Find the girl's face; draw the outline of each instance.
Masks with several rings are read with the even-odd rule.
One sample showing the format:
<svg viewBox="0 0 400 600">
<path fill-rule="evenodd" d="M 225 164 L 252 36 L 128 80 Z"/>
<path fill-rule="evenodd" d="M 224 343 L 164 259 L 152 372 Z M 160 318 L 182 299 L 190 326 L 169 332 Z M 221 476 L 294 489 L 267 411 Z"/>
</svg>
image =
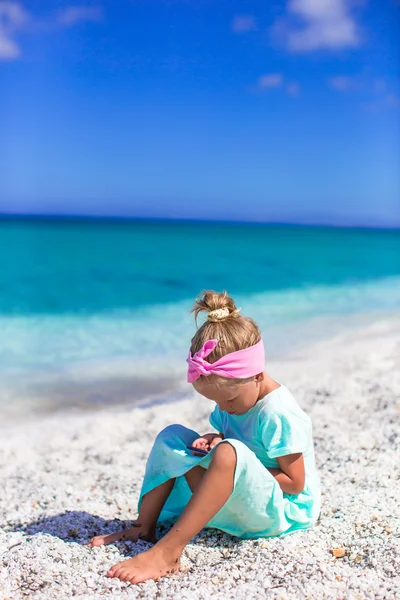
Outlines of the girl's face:
<svg viewBox="0 0 400 600">
<path fill-rule="evenodd" d="M 264 379 L 264 374 L 262 373 L 253 378 L 252 380 L 246 383 L 225 383 L 219 386 L 205 381 L 197 380 L 192 384 L 196 391 L 205 397 L 216 402 L 220 410 L 224 411 L 230 414 L 242 415 L 249 411 L 257 402 L 261 396 L 261 386 Z"/>
</svg>

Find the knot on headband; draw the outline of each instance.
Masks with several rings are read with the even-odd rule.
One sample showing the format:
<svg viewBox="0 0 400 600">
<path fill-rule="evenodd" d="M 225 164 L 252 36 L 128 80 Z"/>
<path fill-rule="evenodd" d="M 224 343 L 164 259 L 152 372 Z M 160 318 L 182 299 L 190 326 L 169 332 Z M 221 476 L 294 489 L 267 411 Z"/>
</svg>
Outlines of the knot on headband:
<svg viewBox="0 0 400 600">
<path fill-rule="evenodd" d="M 222 357 L 214 363 L 210 363 L 204 359 L 214 350 L 219 340 L 213 339 L 207 341 L 199 351 L 192 356 L 190 351 L 187 361 L 188 365 L 188 370 L 187 379 L 190 384 L 196 381 L 201 375 L 208 376 L 212 374 L 218 375 L 222 377 L 236 379 L 245 379 L 256 375 L 264 371 L 265 361 L 265 356 L 264 347 L 262 339 L 255 345 L 226 355 Z"/>
</svg>

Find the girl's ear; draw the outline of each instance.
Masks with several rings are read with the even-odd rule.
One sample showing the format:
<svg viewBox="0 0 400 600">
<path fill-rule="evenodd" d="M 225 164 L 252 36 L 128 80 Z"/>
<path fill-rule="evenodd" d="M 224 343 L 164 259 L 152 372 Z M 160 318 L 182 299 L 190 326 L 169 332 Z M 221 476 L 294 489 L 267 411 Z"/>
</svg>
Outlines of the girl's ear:
<svg viewBox="0 0 400 600">
<path fill-rule="evenodd" d="M 258 383 L 262 383 L 260 382 L 264 381 L 264 372 L 262 372 L 255 376 L 255 381 Z"/>
</svg>

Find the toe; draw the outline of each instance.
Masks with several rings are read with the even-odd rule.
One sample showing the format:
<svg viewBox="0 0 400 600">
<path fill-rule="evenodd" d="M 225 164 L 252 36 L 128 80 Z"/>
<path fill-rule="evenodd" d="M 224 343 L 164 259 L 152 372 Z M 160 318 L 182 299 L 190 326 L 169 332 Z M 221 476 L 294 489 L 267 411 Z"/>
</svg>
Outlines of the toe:
<svg viewBox="0 0 400 600">
<path fill-rule="evenodd" d="M 122 581 L 128 581 L 130 577 L 130 575 L 129 571 L 125 569 L 122 569 L 118 571 L 116 576 Z"/>
<path fill-rule="evenodd" d="M 99 537 L 95 536 L 97 537 L 92 538 L 90 542 L 89 543 L 89 547 L 93 548 L 94 547 L 102 545 L 103 541 L 103 538 L 101 537 Z"/>
<path fill-rule="evenodd" d="M 149 577 L 147 577 L 143 574 L 145 573 L 136 573 L 131 571 L 129 574 L 129 575 L 128 579 L 131 584 L 136 584 L 141 583 L 149 579 Z"/>
<path fill-rule="evenodd" d="M 121 565 L 117 566 L 117 567 L 114 571 L 112 576 L 116 578 L 122 579 L 121 578 L 122 573 L 125 571 L 125 570 L 123 566 Z"/>
<path fill-rule="evenodd" d="M 121 564 L 117 564 L 110 568 L 110 569 L 107 573 L 107 574 L 109 577 L 113 577 L 115 574 L 118 569 L 119 571 L 120 565 Z"/>
</svg>

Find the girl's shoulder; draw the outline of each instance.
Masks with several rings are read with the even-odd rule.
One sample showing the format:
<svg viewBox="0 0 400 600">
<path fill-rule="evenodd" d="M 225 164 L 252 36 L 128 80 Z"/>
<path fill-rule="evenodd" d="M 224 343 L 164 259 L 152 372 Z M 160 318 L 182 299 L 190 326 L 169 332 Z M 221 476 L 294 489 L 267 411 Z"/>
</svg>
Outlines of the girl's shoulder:
<svg viewBox="0 0 400 600">
<path fill-rule="evenodd" d="M 280 418 L 287 420 L 295 420 L 299 419 L 307 422 L 311 421 L 309 417 L 302 409 L 292 394 L 286 386 L 282 385 L 281 386 L 266 396 L 263 401 L 259 415 L 260 421 L 268 422 L 270 419 L 275 421 Z"/>
<path fill-rule="evenodd" d="M 303 453 L 307 452 L 312 445 L 312 427 L 311 420 L 308 416 L 301 408 L 293 396 L 285 386 L 281 386 L 273 394 L 263 406 L 259 415 L 258 430 L 260 438 L 270 458 L 274 458 L 290 454 Z"/>
</svg>

